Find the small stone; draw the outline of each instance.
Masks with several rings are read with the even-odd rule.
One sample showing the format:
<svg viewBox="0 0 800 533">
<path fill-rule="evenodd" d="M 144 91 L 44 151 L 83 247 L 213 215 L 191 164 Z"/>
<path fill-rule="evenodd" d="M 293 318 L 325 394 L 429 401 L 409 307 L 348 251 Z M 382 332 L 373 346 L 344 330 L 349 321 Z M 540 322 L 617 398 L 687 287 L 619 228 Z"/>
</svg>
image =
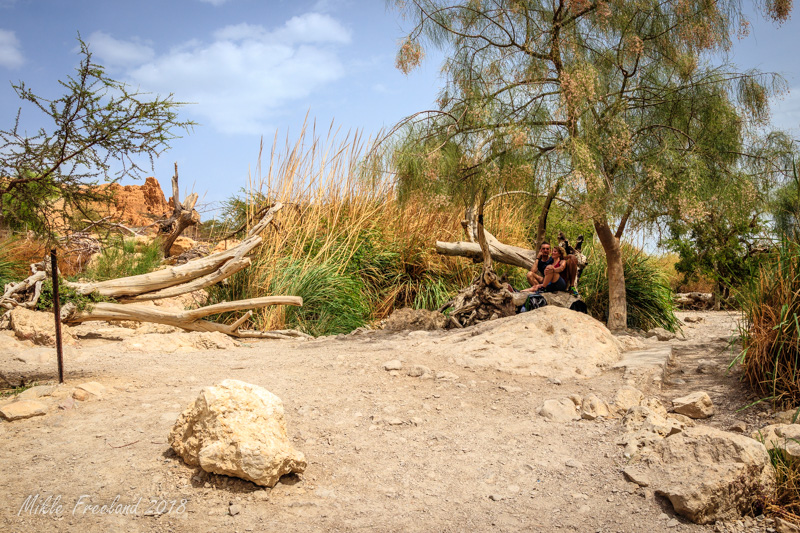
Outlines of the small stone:
<svg viewBox="0 0 800 533">
<path fill-rule="evenodd" d="M 747 424 L 743 421 L 735 421 L 729 428 L 728 430 L 732 432 L 743 433 L 747 432 Z"/>
<path fill-rule="evenodd" d="M 392 425 L 401 425 L 404 423 L 402 419 L 398 418 L 391 418 L 387 420 L 387 424 Z"/>
<path fill-rule="evenodd" d="M 668 528 L 674 528 L 680 525 L 680 523 L 679 521 L 675 519 L 671 519 L 666 524 Z"/>
<path fill-rule="evenodd" d="M 676 335 L 668 331 L 663 328 L 655 328 L 647 331 L 646 337 L 649 338 L 656 337 L 660 341 L 667 341 L 675 339 Z"/>
<path fill-rule="evenodd" d="M 574 459 L 570 459 L 565 462 L 566 466 L 570 468 L 580 468 L 583 464 Z"/>
<path fill-rule="evenodd" d="M 228 512 L 230 516 L 234 516 L 238 515 L 241 511 L 240 507 L 239 506 L 235 504 L 231 504 L 229 507 Z"/>
<path fill-rule="evenodd" d="M 82 401 L 86 401 L 90 398 L 90 394 L 86 391 L 82 389 L 76 389 L 75 391 L 74 389 L 72 396 L 75 400 Z"/>
<path fill-rule="evenodd" d="M 521 392 L 522 388 L 517 386 L 505 385 L 501 385 L 497 388 L 506 392 L 512 393 Z"/>
<path fill-rule="evenodd" d="M 67 397 L 62 400 L 58 405 L 58 409 L 63 410 L 68 410 L 73 409 L 77 407 L 77 403 L 75 399 L 71 397 Z"/>
<path fill-rule="evenodd" d="M 717 366 L 713 363 L 708 361 L 699 361 L 696 370 L 697 373 L 702 374 L 709 374 L 713 373 L 717 370 Z"/>
<path fill-rule="evenodd" d="M 537 411 L 539 415 L 553 422 L 559 422 L 561 423 L 579 419 L 580 417 L 573 402 L 568 398 L 563 398 L 559 399 L 547 399 Z"/>
<path fill-rule="evenodd" d="M 650 485 L 650 481 L 649 476 L 635 468 L 631 466 L 627 466 L 623 471 L 625 478 L 630 481 L 641 487 L 647 487 Z"/>
<path fill-rule="evenodd" d="M 562 383 L 560 379 L 556 378 L 548 378 L 547 381 L 549 384 L 556 385 L 561 385 Z"/>
<path fill-rule="evenodd" d="M 397 360 L 390 360 L 392 361 L 388 361 L 383 364 L 383 369 L 387 371 L 398 370 L 402 369 L 402 365 L 401 361 Z"/>
<path fill-rule="evenodd" d="M 412 417 L 410 420 L 410 421 L 414 426 L 418 426 L 422 425 L 423 421 L 420 417 Z"/>
<path fill-rule="evenodd" d="M 501 501 L 505 499 L 505 497 L 499 494 L 493 494 L 489 496 L 489 499 L 493 501 Z"/>
<path fill-rule="evenodd" d="M 694 419 L 702 419 L 711 417 L 714 413 L 714 406 L 708 394 L 702 391 L 698 391 L 673 400 L 673 408 L 676 413 L 682 414 Z"/>
<path fill-rule="evenodd" d="M 451 372 L 444 371 L 436 372 L 436 380 L 441 381 L 454 381 L 459 379 L 459 376 Z"/>
<path fill-rule="evenodd" d="M 582 405 L 583 401 L 582 397 L 580 395 L 576 394 L 572 394 L 568 397 L 573 403 L 576 407 L 580 407 Z"/>
<path fill-rule="evenodd" d="M 41 416 L 47 414 L 47 405 L 42 402 L 34 400 L 19 400 L 5 405 L 0 408 L 0 416 L 9 421 L 25 419 L 37 416 Z"/>
<path fill-rule="evenodd" d="M 407 375 L 411 377 L 421 377 L 426 375 L 431 374 L 431 369 L 423 365 L 415 365 L 407 370 Z"/>
<path fill-rule="evenodd" d="M 97 398 L 101 398 L 106 391 L 105 387 L 99 383 L 95 382 L 88 382 L 77 386 L 77 390 L 83 390 L 92 396 Z"/>
</svg>

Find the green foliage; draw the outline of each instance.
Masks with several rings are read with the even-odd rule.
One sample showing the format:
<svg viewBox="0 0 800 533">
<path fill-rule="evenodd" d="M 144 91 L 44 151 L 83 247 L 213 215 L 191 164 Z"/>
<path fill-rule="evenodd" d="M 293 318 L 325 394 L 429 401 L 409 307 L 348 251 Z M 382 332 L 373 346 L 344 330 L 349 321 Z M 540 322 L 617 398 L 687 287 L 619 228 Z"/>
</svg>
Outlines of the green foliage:
<svg viewBox="0 0 800 533">
<path fill-rule="evenodd" d="M 270 293 L 298 296 L 303 297 L 303 307 L 288 306 L 285 310 L 287 326 L 299 329 L 315 336 L 346 333 L 366 324 L 369 316 L 369 307 L 365 295 L 365 288 L 363 282 L 355 276 L 340 272 L 337 265 L 331 262 L 314 265 L 304 265 L 300 260 L 286 261 L 277 267 L 277 275 L 271 280 Z"/>
<path fill-rule="evenodd" d="M 739 329 L 744 347 L 733 363 L 742 363 L 744 380 L 759 394 L 780 406 L 796 406 L 800 401 L 800 245 L 786 240 L 779 250 L 762 265 L 757 276 L 740 290 L 738 299 L 745 319 Z"/>
<path fill-rule="evenodd" d="M 792 161 L 792 167 L 791 180 L 779 187 L 775 193 L 775 199 L 773 205 L 773 214 L 778 235 L 795 242 L 800 242 L 800 176 L 798 176 L 798 171 L 796 161 Z"/>
<path fill-rule="evenodd" d="M 68 303 L 74 303 L 78 311 L 91 311 L 93 304 L 100 302 L 114 302 L 115 300 L 111 298 L 103 296 L 95 292 L 86 295 L 80 294 L 63 283 L 63 279 L 60 278 L 59 285 L 59 301 L 62 308 Z M 36 310 L 45 311 L 52 311 L 53 308 L 54 298 L 52 279 L 49 278 L 42 283 L 42 291 L 36 305 Z"/>
<path fill-rule="evenodd" d="M 668 280 L 664 272 L 659 269 L 656 261 L 642 251 L 628 245 L 622 245 L 622 256 L 626 286 L 627 308 L 627 326 L 644 330 L 661 327 L 674 333 L 678 327 L 678 321 L 674 313 L 674 305 Z M 608 280 L 605 260 L 598 245 L 589 244 L 586 250 L 590 260 L 580 279 L 578 288 L 587 305 L 590 314 L 599 320 L 606 321 L 608 316 Z"/>
<path fill-rule="evenodd" d="M 104 247 L 100 256 L 96 258 L 82 276 L 95 281 L 101 281 L 149 273 L 153 271 L 162 263 L 162 252 L 160 248 L 160 243 L 157 239 L 143 245 L 138 245 L 132 240 L 119 239 Z"/>
<path fill-rule="evenodd" d="M 176 136 L 172 131 L 177 128 L 188 129 L 195 125 L 189 121 L 179 121 L 176 111 L 182 104 L 172 100 L 172 95 L 164 98 L 132 91 L 127 85 L 109 78 L 102 66 L 95 63 L 87 46 L 79 37 L 81 60 L 75 75 L 59 82 L 66 93 L 57 99 L 49 100 L 37 95 L 22 82 L 13 86 L 18 96 L 31 109 L 38 110 L 51 125 L 30 136 L 21 122 L 21 108 L 12 129 L 0 130 L 0 203 L 3 218 L 13 226 L 30 228 L 40 234 L 52 237 L 58 224 L 68 220 L 74 213 L 86 213 L 94 202 L 110 201 L 109 191 L 96 187 L 85 187 L 100 178 L 113 183 L 125 176 L 140 177 L 145 171 L 137 161 L 152 160 L 163 153 Z"/>
<path fill-rule="evenodd" d="M 9 252 L 9 246 L 12 242 L 8 239 L 0 241 L 0 289 L 8 283 L 16 282 L 23 278 L 25 274 L 27 266 L 26 264 L 13 258 Z"/>
</svg>

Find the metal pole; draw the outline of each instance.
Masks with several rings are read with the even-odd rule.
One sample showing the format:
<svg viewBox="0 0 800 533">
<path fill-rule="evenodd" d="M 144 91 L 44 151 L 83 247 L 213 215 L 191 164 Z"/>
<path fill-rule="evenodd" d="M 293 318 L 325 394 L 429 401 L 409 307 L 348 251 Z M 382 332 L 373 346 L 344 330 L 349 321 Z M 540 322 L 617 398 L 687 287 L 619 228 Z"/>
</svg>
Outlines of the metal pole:
<svg viewBox="0 0 800 533">
<path fill-rule="evenodd" d="M 59 287 L 58 266 L 57 257 L 55 248 L 53 248 L 50 255 L 51 261 L 53 292 L 53 305 L 55 321 L 56 343 L 58 365 L 59 383 L 64 384 L 63 369 L 63 363 L 62 340 L 61 332 L 60 309 Z"/>
</svg>

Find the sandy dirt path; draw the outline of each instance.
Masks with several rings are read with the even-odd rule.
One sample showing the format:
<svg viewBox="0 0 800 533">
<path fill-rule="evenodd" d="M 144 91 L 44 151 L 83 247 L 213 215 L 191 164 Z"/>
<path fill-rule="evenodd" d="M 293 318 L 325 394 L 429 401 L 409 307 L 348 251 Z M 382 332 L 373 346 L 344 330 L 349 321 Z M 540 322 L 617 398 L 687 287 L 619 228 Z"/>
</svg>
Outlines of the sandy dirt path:
<svg viewBox="0 0 800 533">
<path fill-rule="evenodd" d="M 697 526 L 674 514 L 668 502 L 624 479 L 618 419 L 551 423 L 535 413 L 545 399 L 593 393 L 609 402 L 624 383 L 623 369 L 609 370 L 592 378 L 549 379 L 460 366 L 451 344 L 441 343 L 448 333 L 376 333 L 364 336 L 331 337 L 309 341 L 270 341 L 249 343 L 236 349 L 164 354 L 156 344 L 146 352 L 123 351 L 117 343 L 84 342 L 79 361 L 68 361 L 69 385 L 96 380 L 108 389 L 103 399 L 84 402 L 77 408 L 10 423 L 0 421 L 0 525 L 4 531 L 366 531 L 714 531 L 714 526 Z M 172 452 L 166 439 L 177 417 L 204 387 L 231 377 L 262 386 L 283 399 L 289 436 L 310 462 L 304 475 L 287 477 L 273 489 L 187 467 Z M 748 399 L 735 377 L 724 373 L 729 357 L 726 340 L 733 332 L 735 316 L 723 313 L 683 313 L 704 319 L 684 328 L 689 340 L 674 340 L 676 358 L 668 368 L 661 396 L 664 401 L 699 388 L 707 389 L 722 411 L 709 422 L 725 429 L 733 420 L 746 420 L 752 429 L 767 415 L 762 411 L 734 412 Z M 441 374 L 442 380 L 407 376 L 404 369 L 421 364 Z M 93 514 L 97 507 L 114 502 L 129 505 L 127 514 Z M 25 500 L 37 494 L 39 502 L 59 498 L 57 506 L 32 511 Z M 384 361 L 400 359 L 405 368 L 394 374 L 383 369 Z M 696 374 L 699 359 L 717 365 L 712 373 Z M 765 531 L 765 525 L 752 521 L 748 530 Z"/>
</svg>

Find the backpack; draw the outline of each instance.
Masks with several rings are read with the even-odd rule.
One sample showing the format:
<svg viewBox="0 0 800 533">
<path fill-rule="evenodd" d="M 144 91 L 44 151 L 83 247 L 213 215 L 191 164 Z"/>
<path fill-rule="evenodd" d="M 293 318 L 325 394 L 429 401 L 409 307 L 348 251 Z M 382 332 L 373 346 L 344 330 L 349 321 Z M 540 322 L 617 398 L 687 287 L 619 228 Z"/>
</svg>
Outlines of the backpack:
<svg viewBox="0 0 800 533">
<path fill-rule="evenodd" d="M 547 301 L 543 295 L 536 293 L 531 293 L 528 297 L 526 301 L 517 311 L 519 313 L 528 311 L 542 307 L 547 305 Z"/>
</svg>

